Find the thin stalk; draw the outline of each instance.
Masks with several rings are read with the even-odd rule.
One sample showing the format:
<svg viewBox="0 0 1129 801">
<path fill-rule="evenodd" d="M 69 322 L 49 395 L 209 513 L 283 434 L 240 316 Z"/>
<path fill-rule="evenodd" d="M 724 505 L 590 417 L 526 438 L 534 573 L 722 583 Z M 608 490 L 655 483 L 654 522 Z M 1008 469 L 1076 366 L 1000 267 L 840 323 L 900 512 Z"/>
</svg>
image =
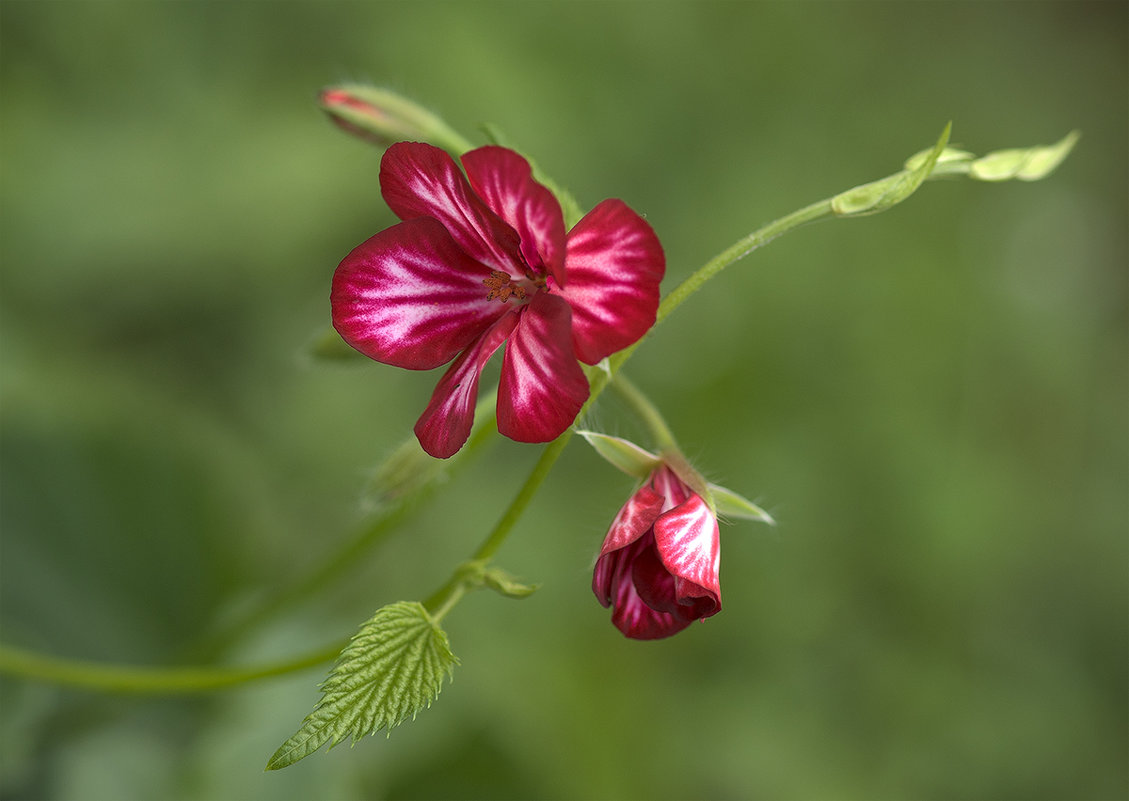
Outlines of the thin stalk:
<svg viewBox="0 0 1129 801">
<path fill-rule="evenodd" d="M 659 411 L 640 389 L 622 373 L 617 372 L 611 382 L 611 386 L 631 407 L 647 428 L 656 446 L 661 452 L 678 451 L 677 443 L 672 432 Z"/>
<path fill-rule="evenodd" d="M 808 223 L 833 215 L 831 199 L 828 198 L 812 204 L 767 224 L 737 242 L 713 258 L 686 279 L 662 300 L 657 312 L 656 325 L 660 323 L 692 294 L 726 267 L 783 234 Z"/>
<path fill-rule="evenodd" d="M 289 660 L 252 667 L 236 668 L 209 667 L 153 668 L 103 664 L 55 658 L 11 646 L 0 646 L 0 672 L 34 680 L 94 691 L 137 694 L 182 694 L 218 690 L 254 681 L 296 672 L 317 666 L 334 659 L 347 644 L 348 640 Z"/>
<path fill-rule="evenodd" d="M 831 199 L 825 199 L 771 222 L 748 235 L 717 255 L 692 274 L 662 300 L 656 315 L 656 326 L 703 285 L 728 266 L 781 235 L 810 222 L 832 216 Z M 494 556 L 513 529 L 574 433 L 571 428 L 547 446 L 524 483 L 493 529 L 475 552 L 472 559 L 485 562 Z M 641 412 L 662 450 L 675 455 L 680 455 L 671 432 L 653 406 L 632 384 L 617 376 L 623 365 L 645 338 L 609 358 L 607 371 L 593 373 L 589 398 L 578 415 L 578 420 L 591 407 L 613 378 L 626 399 Z M 469 588 L 465 573 L 461 567 L 423 603 L 430 612 L 440 608 L 445 615 Z"/>
<path fill-rule="evenodd" d="M 258 668 L 238 669 L 185 668 L 165 670 L 99 665 L 55 659 L 0 645 L 0 671 L 46 681 L 108 691 L 166 693 L 193 692 L 231 686 L 309 667 L 332 659 L 344 645 L 281 663 Z M 657 311 L 656 326 L 701 287 L 726 267 L 779 236 L 797 227 L 833 215 L 830 198 L 806 207 L 761 227 L 708 261 L 663 299 Z M 471 560 L 484 565 L 500 549 L 574 434 L 571 428 L 548 445 L 498 522 L 475 552 Z M 356 557 L 380 536 L 384 526 L 375 523 L 374 532 L 365 533 L 316 571 L 291 598 L 307 595 L 354 562 Z M 482 583 L 469 577 L 464 563 L 423 604 L 435 616 L 445 616 L 469 590 Z M 594 371 L 590 377 L 590 395 L 577 417 L 581 418 L 646 337 L 609 358 L 607 371 Z M 277 606 L 288 605 L 289 597 Z"/>
</svg>

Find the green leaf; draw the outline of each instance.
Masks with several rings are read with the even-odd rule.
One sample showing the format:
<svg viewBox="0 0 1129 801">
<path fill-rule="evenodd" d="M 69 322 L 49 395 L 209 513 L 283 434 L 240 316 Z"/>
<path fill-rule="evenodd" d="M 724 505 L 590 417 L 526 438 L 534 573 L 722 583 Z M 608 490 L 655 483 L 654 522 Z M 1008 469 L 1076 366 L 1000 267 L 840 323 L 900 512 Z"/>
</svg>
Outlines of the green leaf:
<svg viewBox="0 0 1129 801">
<path fill-rule="evenodd" d="M 1020 149 L 1009 149 L 992 152 L 971 163 L 969 173 L 972 178 L 984 181 L 1002 181 L 1016 179 L 1027 181 L 1039 180 L 1050 174 L 1068 155 L 1080 137 L 1080 131 L 1073 131 L 1054 145 Z"/>
<path fill-rule="evenodd" d="M 770 514 L 751 501 L 724 487 L 712 483 L 708 485 L 716 513 L 721 516 L 731 518 L 754 520 L 775 525 L 775 521 Z"/>
<path fill-rule="evenodd" d="M 914 169 L 907 169 L 883 179 L 856 187 L 839 194 L 831 199 L 832 211 L 839 216 L 858 216 L 881 212 L 901 202 L 913 194 L 929 175 L 946 147 L 951 130 L 951 122 L 945 128 L 937 142 L 924 158 L 914 158 L 920 162 Z"/>
<path fill-rule="evenodd" d="M 576 432 L 587 441 L 603 459 L 627 474 L 644 480 L 663 462 L 659 457 L 624 439 L 585 430 L 580 430 Z"/>
<path fill-rule="evenodd" d="M 390 729 L 431 704 L 439 695 L 445 677 L 449 678 L 458 661 L 449 648 L 446 635 L 419 602 L 398 602 L 381 608 L 365 623 L 340 655 L 328 678 L 322 685 L 323 697 L 295 734 L 279 747 L 266 766 L 267 771 L 284 768 L 310 755 L 327 743 L 332 747 L 350 736 L 354 743 L 361 737 L 384 728 Z"/>
</svg>

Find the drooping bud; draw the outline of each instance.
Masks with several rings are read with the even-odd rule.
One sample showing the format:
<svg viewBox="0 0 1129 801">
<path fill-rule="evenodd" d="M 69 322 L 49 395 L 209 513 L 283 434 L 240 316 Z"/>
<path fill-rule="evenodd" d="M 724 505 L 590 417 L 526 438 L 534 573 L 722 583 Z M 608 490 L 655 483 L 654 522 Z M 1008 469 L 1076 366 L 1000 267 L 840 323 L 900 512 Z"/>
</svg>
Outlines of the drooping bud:
<svg viewBox="0 0 1129 801">
<path fill-rule="evenodd" d="M 455 132 L 439 117 L 415 103 L 391 91 L 362 84 L 345 84 L 324 89 L 319 96 L 319 105 L 336 125 L 351 134 L 385 148 L 398 141 L 406 140 L 428 142 L 457 154 L 471 149 L 470 144 Z"/>
</svg>

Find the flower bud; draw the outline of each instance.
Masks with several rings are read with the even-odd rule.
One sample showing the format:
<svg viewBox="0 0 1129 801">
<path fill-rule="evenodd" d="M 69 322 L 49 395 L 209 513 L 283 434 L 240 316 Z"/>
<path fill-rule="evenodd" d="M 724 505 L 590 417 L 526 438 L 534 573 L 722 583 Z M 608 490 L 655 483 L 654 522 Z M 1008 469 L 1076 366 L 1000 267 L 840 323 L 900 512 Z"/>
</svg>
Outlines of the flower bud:
<svg viewBox="0 0 1129 801">
<path fill-rule="evenodd" d="M 1013 179 L 1028 181 L 1040 180 L 1050 174 L 1068 155 L 1080 137 L 1080 132 L 1073 131 L 1054 145 L 1021 149 L 1009 149 L 992 152 L 972 162 L 970 166 L 970 175 L 975 179 L 985 181 L 1003 181 Z"/>
<path fill-rule="evenodd" d="M 607 534 L 593 572 L 592 590 L 602 605 L 613 609 L 612 622 L 626 636 L 633 639 L 661 639 L 677 633 L 696 621 L 715 615 L 721 608 L 719 577 L 720 549 L 718 520 L 706 501 L 680 479 L 670 467 L 662 463 L 619 511 Z"/>
<path fill-rule="evenodd" d="M 915 192 L 921 184 L 932 172 L 947 145 L 951 130 L 951 123 L 949 123 L 932 149 L 927 152 L 911 157 L 913 167 L 879 180 L 853 188 L 837 195 L 831 199 L 832 212 L 838 216 L 858 216 L 881 212 L 903 201 Z"/>
<path fill-rule="evenodd" d="M 396 142 L 404 140 L 428 142 L 449 150 L 460 153 L 471 148 L 469 144 L 453 131 L 438 117 L 417 104 L 391 91 L 361 84 L 347 84 L 323 89 L 319 96 L 319 105 L 337 126 L 353 135 L 385 148 Z"/>
</svg>

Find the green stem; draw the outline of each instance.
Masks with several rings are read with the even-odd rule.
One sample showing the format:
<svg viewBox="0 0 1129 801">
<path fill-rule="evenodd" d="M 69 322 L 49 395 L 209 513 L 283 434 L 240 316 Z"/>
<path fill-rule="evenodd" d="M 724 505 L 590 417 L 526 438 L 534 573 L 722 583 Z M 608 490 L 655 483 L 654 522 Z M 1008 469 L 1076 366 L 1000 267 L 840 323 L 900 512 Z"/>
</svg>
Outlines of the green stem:
<svg viewBox="0 0 1129 801">
<path fill-rule="evenodd" d="M 229 686 L 301 669 L 330 660 L 340 649 L 323 651 L 278 665 L 249 669 L 216 669 L 194 668 L 159 670 L 95 665 L 57 660 L 0 645 L 0 672 L 88 688 L 128 692 L 191 692 Z M 662 300 L 657 313 L 656 326 L 718 272 L 775 238 L 805 224 L 833 215 L 830 198 L 799 210 L 766 225 L 724 250 L 692 274 Z M 483 565 L 498 551 L 548 475 L 573 434 L 571 428 L 548 445 L 505 512 L 471 559 Z M 317 589 L 346 567 L 385 530 L 380 522 L 340 553 L 312 575 L 290 599 L 301 597 Z M 445 616 L 468 590 L 482 583 L 470 577 L 464 563 L 423 604 L 435 616 Z M 607 371 L 597 370 L 590 374 L 590 396 L 577 417 L 582 417 L 646 337 L 609 358 Z M 656 418 L 662 427 L 661 438 L 670 435 L 660 417 Z"/>
<path fill-rule="evenodd" d="M 547 445 L 522 486 L 492 530 L 471 557 L 470 563 L 485 566 L 504 542 L 546 478 L 573 434 L 572 428 Z M 444 584 L 423 601 L 423 606 L 437 619 L 445 616 L 469 589 L 481 586 L 480 576 L 467 569 L 467 562 L 458 567 Z M 589 404 L 598 393 L 594 392 L 589 399 Z"/>
<path fill-rule="evenodd" d="M 647 428 L 656 446 L 660 452 L 678 451 L 678 447 L 672 432 L 657 408 L 642 392 L 638 387 L 623 374 L 617 372 L 612 380 L 611 385 L 630 406 Z"/>
<path fill-rule="evenodd" d="M 770 223 L 753 232 L 713 258 L 685 280 L 662 300 L 657 313 L 656 326 L 660 323 L 692 294 L 726 267 L 783 234 L 808 223 L 834 215 L 829 198 L 803 208 Z"/>
<path fill-rule="evenodd" d="M 217 690 L 245 683 L 304 670 L 333 660 L 349 642 L 345 641 L 286 661 L 246 668 L 223 668 L 213 667 L 164 669 L 101 664 L 55 658 L 11 646 L 0 646 L 0 672 L 35 680 L 95 691 L 140 694 L 179 694 Z"/>
<path fill-rule="evenodd" d="M 657 312 L 656 326 L 703 285 L 726 267 L 779 236 L 802 225 L 833 215 L 831 200 L 827 199 L 810 205 L 761 227 L 716 256 L 691 275 L 663 299 Z M 547 446 L 529 476 L 497 523 L 471 559 L 484 562 L 492 558 L 507 538 L 571 438 L 575 429 L 571 428 Z M 670 454 L 680 456 L 672 434 L 659 413 L 633 384 L 618 376 L 618 372 L 646 337 L 610 357 L 607 370 L 593 373 L 589 398 L 576 419 L 581 418 L 597 399 L 613 376 L 620 392 L 641 414 L 662 449 Z M 430 612 L 440 608 L 445 615 L 469 588 L 464 570 L 461 565 L 445 583 L 423 602 Z"/>
</svg>

